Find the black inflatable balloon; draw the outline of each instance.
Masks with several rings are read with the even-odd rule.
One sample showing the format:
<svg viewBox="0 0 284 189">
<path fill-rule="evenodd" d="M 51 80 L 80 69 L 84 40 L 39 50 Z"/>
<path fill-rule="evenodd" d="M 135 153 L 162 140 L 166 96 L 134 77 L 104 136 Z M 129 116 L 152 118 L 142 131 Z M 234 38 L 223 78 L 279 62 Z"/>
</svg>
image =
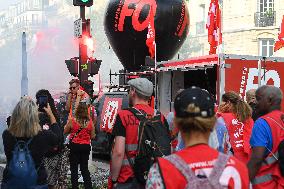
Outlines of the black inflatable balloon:
<svg viewBox="0 0 284 189">
<path fill-rule="evenodd" d="M 184 0 L 110 0 L 107 9 L 104 22 L 104 26 L 106 34 L 111 45 L 119 59 L 122 63 L 125 69 L 129 71 L 138 71 L 145 62 L 145 57 L 150 55 L 146 44 L 150 14 L 150 7 L 155 13 L 155 17 L 154 21 L 155 25 L 157 49 L 157 61 L 163 61 L 170 60 L 176 53 L 182 45 L 187 36 L 189 29 L 189 16 L 187 7 Z"/>
</svg>

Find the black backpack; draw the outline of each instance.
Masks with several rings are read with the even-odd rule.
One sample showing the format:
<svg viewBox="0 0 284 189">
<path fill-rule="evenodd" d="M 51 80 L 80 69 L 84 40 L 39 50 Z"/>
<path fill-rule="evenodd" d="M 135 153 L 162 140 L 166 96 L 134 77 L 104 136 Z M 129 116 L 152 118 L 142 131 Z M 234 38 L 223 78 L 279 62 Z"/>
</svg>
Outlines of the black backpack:
<svg viewBox="0 0 284 189">
<path fill-rule="evenodd" d="M 135 162 L 132 162 L 130 158 L 127 157 L 130 164 L 134 172 L 135 177 L 140 184 L 145 184 L 148 177 L 148 173 L 151 167 L 157 158 L 160 157 L 166 156 L 171 154 L 171 141 L 168 127 L 166 119 L 163 124 L 162 120 L 161 113 L 157 112 L 155 116 L 151 118 L 148 118 L 146 113 L 141 111 L 134 108 L 130 108 L 129 111 L 133 113 L 136 118 L 140 121 L 139 125 L 138 134 L 138 145 L 137 154 L 135 158 Z"/>
</svg>

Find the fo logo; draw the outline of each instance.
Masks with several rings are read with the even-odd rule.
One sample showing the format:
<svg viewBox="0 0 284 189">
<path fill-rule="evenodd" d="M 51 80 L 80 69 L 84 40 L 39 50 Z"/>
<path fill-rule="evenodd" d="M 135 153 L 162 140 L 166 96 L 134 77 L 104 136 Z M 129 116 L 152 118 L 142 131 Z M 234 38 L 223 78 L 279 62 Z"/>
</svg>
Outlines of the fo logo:
<svg viewBox="0 0 284 189">
<path fill-rule="evenodd" d="M 261 72 L 261 84 L 264 85 L 273 85 L 276 87 L 280 88 L 280 77 L 279 73 L 275 70 L 265 70 L 265 73 L 263 69 Z M 258 69 L 256 68 L 249 68 L 249 70 L 247 78 L 246 92 L 251 89 L 257 89 L 258 87 Z"/>
<path fill-rule="evenodd" d="M 114 124 L 117 113 L 118 113 L 119 103 L 118 101 L 108 101 L 108 103 L 104 113 L 102 128 L 103 129 L 112 129 L 112 128 Z"/>
</svg>

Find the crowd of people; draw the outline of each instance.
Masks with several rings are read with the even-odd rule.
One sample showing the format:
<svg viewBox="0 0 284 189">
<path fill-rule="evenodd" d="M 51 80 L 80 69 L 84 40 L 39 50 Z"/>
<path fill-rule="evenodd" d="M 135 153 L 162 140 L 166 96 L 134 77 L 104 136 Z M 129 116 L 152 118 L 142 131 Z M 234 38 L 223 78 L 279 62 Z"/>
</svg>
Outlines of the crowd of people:
<svg viewBox="0 0 284 189">
<path fill-rule="evenodd" d="M 150 106 L 148 102 L 153 92 L 153 85 L 148 79 L 138 78 L 127 82 L 130 86 L 129 97 L 129 102 L 131 106 L 140 111 L 147 121 L 143 120 L 130 109 L 122 110 L 118 113 L 112 133 L 114 137 L 114 143 L 111 158 L 111 164 L 109 184 L 109 188 L 119 189 L 138 188 L 156 189 L 171 188 L 175 189 L 192 188 L 229 188 L 242 189 L 251 188 L 255 189 L 270 188 L 277 189 L 284 188 L 284 158 L 284 113 L 280 110 L 283 96 L 281 90 L 277 87 L 266 85 L 260 87 L 256 90 L 249 90 L 246 95 L 246 102 L 241 98 L 239 94 L 233 91 L 229 91 L 222 95 L 222 100 L 217 109 L 215 101 L 206 90 L 196 87 L 180 90 L 177 94 L 174 101 L 174 111 L 169 113 L 166 123 L 164 115 L 160 116 L 161 123 L 166 129 L 171 140 L 172 154 L 157 155 L 155 150 L 160 147 L 168 147 L 165 143 L 159 147 L 162 135 L 154 137 L 156 144 L 152 149 L 144 148 L 145 143 L 149 143 L 150 134 L 146 130 L 151 130 L 153 119 L 156 113 Z M 141 174 L 137 169 L 141 163 L 141 158 L 144 162 L 144 167 L 150 164 L 151 168 L 144 173 L 145 180 L 141 179 Z M 131 116 L 135 116 L 135 121 L 128 122 Z"/>
<path fill-rule="evenodd" d="M 110 164 L 109 188 L 119 189 L 138 188 L 156 189 L 171 188 L 175 189 L 192 188 L 227 188 L 242 189 L 251 188 L 255 189 L 270 188 L 277 189 L 284 188 L 284 114 L 281 110 L 282 92 L 279 88 L 267 85 L 262 86 L 255 90 L 248 90 L 245 101 L 235 91 L 229 91 L 222 95 L 220 104 L 216 108 L 216 102 L 206 90 L 196 87 L 179 90 L 176 94 L 174 100 L 174 111 L 170 112 L 167 118 L 149 104 L 153 91 L 153 83 L 145 78 L 137 78 L 129 81 L 129 108 L 118 112 L 112 131 L 113 141 Z M 89 95 L 81 88 L 79 79 L 72 79 L 69 83 L 69 91 L 66 104 L 61 103 L 60 108 L 69 118 L 63 118 L 59 115 L 52 97 L 49 91 L 44 89 L 38 91 L 35 96 L 35 100 L 26 96 L 22 97 L 14 109 L 10 121 L 9 126 L 3 133 L 3 141 L 7 164 L 3 174 L 2 188 L 41 188 L 67 188 L 67 171 L 71 170 L 71 184 L 74 189 L 79 187 L 78 180 L 78 168 L 79 164 L 86 189 L 93 188 L 88 167 L 89 156 L 91 152 L 91 140 L 95 138 L 95 128 L 97 117 L 95 109 L 91 103 Z"/>
<path fill-rule="evenodd" d="M 51 189 L 58 188 L 63 189 L 68 187 L 67 174 L 70 168 L 71 174 L 71 182 L 72 188 L 78 188 L 78 165 L 79 165 L 86 189 L 92 189 L 90 173 L 88 169 L 88 162 L 91 149 L 90 144 L 91 140 L 95 135 L 95 131 L 96 117 L 94 107 L 91 106 L 88 94 L 80 88 L 80 83 L 78 79 L 73 79 L 69 82 L 70 86 L 66 106 L 63 107 L 63 99 L 56 108 L 54 100 L 52 96 L 48 90 L 42 89 L 37 92 L 34 100 L 30 97 L 26 96 L 22 97 L 14 109 L 8 124 L 8 128 L 3 133 L 3 139 L 4 149 L 7 160 L 7 164 L 4 170 L 1 188 L 14 189 L 43 189 L 47 188 Z M 58 112 L 64 113 L 59 115 Z M 56 110 L 59 106 L 60 110 Z"/>
</svg>

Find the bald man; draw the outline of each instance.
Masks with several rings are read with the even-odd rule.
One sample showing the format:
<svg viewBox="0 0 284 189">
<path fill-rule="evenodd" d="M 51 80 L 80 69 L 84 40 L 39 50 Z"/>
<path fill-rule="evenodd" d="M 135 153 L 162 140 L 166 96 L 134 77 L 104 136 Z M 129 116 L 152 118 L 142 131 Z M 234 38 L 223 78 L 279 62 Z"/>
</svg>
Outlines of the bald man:
<svg viewBox="0 0 284 189">
<path fill-rule="evenodd" d="M 284 124 L 282 120 L 284 113 L 280 111 L 281 107 L 281 102 L 283 97 L 282 92 L 279 88 L 272 86 L 265 85 L 257 89 L 256 94 L 256 111 L 261 117 L 257 119 L 254 125 L 250 141 L 250 144 L 252 148 L 250 159 L 247 166 L 248 166 L 249 174 L 254 189 L 271 188 L 272 189 L 284 188 L 284 178 L 281 176 L 278 161 L 278 147 L 280 143 L 284 138 Z"/>
</svg>

